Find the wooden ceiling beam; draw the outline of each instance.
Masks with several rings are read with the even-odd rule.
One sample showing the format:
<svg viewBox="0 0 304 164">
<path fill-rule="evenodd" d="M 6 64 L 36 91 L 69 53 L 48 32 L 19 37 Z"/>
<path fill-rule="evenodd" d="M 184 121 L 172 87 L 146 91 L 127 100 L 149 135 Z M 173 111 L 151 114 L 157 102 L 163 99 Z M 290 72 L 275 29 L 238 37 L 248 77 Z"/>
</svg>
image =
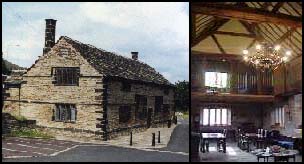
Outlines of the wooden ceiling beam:
<svg viewBox="0 0 304 164">
<path fill-rule="evenodd" d="M 257 37 L 255 37 L 257 41 L 260 41 L 265 40 L 263 36 L 259 33 L 257 32 L 256 27 L 259 26 L 255 23 L 248 24 L 250 23 L 243 21 L 239 21 L 247 30 L 248 31 L 254 35 Z"/>
<path fill-rule="evenodd" d="M 273 13 L 277 13 L 279 9 L 283 6 L 284 2 L 277 2 L 273 8 L 271 12 Z"/>
<path fill-rule="evenodd" d="M 225 50 L 224 50 L 220 44 L 217 39 L 214 35 L 211 35 L 212 38 L 221 52 L 221 53 L 226 54 Z"/>
<path fill-rule="evenodd" d="M 194 55 L 199 57 L 203 57 L 207 59 L 216 60 L 220 61 L 224 59 L 225 60 L 230 61 L 234 60 L 238 61 L 242 60 L 242 56 L 238 54 L 231 54 L 213 53 L 205 52 L 191 51 L 191 55 Z"/>
<path fill-rule="evenodd" d="M 268 10 L 268 8 L 271 4 L 271 2 L 264 2 L 261 7 L 261 9 Z"/>
<path fill-rule="evenodd" d="M 256 35 L 251 33 L 249 34 L 243 33 L 229 32 L 221 31 L 217 31 L 213 34 L 225 35 L 236 36 L 245 37 L 252 38 L 256 38 Z"/>
<path fill-rule="evenodd" d="M 302 16 L 302 14 L 295 8 L 291 2 L 286 2 L 297 14 L 298 15 Z"/>
<path fill-rule="evenodd" d="M 235 19 L 242 20 L 250 22 L 263 23 L 263 22 L 268 23 L 279 24 L 292 27 L 302 27 L 302 18 L 279 13 L 274 13 L 263 10 L 260 9 L 247 7 L 230 5 L 225 5 L 221 4 L 221 5 L 215 3 L 213 4 L 204 4 L 203 2 L 199 3 L 198 2 L 196 3 L 192 3 L 192 7 L 191 8 L 192 12 L 197 13 L 219 17 L 230 19 Z"/>
<path fill-rule="evenodd" d="M 295 30 L 295 28 L 293 28 L 288 31 L 278 39 L 275 43 L 276 44 L 280 44 L 286 39 L 292 35 L 292 34 Z"/>
<path fill-rule="evenodd" d="M 211 35 L 219 28 L 227 22 L 230 20 L 228 19 L 215 19 L 214 21 L 210 22 L 207 26 L 199 35 L 192 39 L 191 47 L 193 47 L 199 43 L 203 40 L 207 38 L 207 37 Z"/>
<path fill-rule="evenodd" d="M 273 95 L 258 95 L 240 94 L 220 94 L 220 93 L 215 95 L 203 93 L 203 92 L 196 91 L 192 91 L 191 93 L 191 97 L 192 101 L 197 103 L 200 102 L 211 102 L 234 103 L 273 103 L 274 101 L 275 100 Z"/>
<path fill-rule="evenodd" d="M 257 39 L 255 39 L 248 45 L 247 50 L 248 50 L 256 43 Z"/>
</svg>

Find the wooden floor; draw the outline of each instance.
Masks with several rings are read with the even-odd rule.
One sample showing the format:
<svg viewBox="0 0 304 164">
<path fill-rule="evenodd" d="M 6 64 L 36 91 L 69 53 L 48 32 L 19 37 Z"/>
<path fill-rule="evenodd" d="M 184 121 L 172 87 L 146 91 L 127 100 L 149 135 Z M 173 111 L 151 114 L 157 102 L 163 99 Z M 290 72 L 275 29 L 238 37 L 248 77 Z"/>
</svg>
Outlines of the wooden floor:
<svg viewBox="0 0 304 164">
<path fill-rule="evenodd" d="M 226 153 L 218 152 L 217 153 L 216 147 L 216 143 L 210 143 L 209 152 L 207 153 L 199 153 L 199 156 L 195 155 L 197 156 L 192 155 L 191 157 L 191 161 L 194 162 L 257 162 L 257 157 L 249 152 L 241 150 L 237 145 L 235 142 L 228 142 L 227 145 Z M 296 162 L 302 162 L 302 157 L 301 155 L 297 155 L 296 158 Z M 273 158 L 269 158 L 269 162 L 273 162 Z M 264 162 L 263 159 L 260 159 L 260 162 Z M 290 162 L 293 162 L 293 159 L 291 159 Z"/>
</svg>

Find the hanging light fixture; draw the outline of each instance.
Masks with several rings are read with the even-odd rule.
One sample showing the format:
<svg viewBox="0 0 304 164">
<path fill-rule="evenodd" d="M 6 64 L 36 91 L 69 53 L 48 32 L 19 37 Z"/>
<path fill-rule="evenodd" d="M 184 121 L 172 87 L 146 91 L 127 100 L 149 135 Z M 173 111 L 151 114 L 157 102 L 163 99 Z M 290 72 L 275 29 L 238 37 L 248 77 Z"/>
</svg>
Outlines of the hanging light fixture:
<svg viewBox="0 0 304 164">
<path fill-rule="evenodd" d="M 274 45 L 266 42 L 262 42 L 262 43 L 256 45 L 255 50 L 254 48 L 253 52 L 249 52 L 247 49 L 243 50 L 243 57 L 244 61 L 255 66 L 263 71 L 267 69 L 274 70 L 282 63 L 287 62 L 291 56 L 292 52 L 288 50 L 283 51 L 281 45 Z M 291 31 L 290 33 L 290 41 L 291 39 Z M 289 47 L 291 46 L 288 43 Z"/>
</svg>

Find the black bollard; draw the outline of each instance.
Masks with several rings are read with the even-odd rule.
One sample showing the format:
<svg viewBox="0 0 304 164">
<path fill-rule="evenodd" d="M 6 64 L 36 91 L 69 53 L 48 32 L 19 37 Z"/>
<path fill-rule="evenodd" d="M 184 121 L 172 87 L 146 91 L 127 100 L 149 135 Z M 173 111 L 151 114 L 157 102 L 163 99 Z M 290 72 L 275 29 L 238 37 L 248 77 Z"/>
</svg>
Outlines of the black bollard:
<svg viewBox="0 0 304 164">
<path fill-rule="evenodd" d="M 160 143 L 160 131 L 158 131 L 158 143 Z"/>
<path fill-rule="evenodd" d="M 169 129 L 171 126 L 171 120 L 169 120 L 167 121 L 168 127 Z"/>
<path fill-rule="evenodd" d="M 130 146 L 132 146 L 132 130 L 130 133 Z"/>
<path fill-rule="evenodd" d="M 155 133 L 152 133 L 152 146 L 155 146 Z"/>
</svg>

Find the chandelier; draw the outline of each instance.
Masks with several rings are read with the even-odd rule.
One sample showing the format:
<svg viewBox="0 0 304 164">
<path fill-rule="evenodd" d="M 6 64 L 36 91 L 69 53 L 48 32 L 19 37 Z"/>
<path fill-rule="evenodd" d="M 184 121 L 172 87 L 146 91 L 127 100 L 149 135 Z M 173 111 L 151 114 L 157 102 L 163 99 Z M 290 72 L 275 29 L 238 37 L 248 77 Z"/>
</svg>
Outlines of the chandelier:
<svg viewBox="0 0 304 164">
<path fill-rule="evenodd" d="M 254 52 L 250 53 L 248 50 L 243 50 L 243 57 L 244 61 L 262 70 L 275 70 L 281 63 L 286 62 L 291 55 L 291 51 L 288 50 L 283 53 L 280 45 L 277 45 L 273 46 L 273 45 L 266 42 L 262 42 L 261 44 L 257 44 Z"/>
</svg>

